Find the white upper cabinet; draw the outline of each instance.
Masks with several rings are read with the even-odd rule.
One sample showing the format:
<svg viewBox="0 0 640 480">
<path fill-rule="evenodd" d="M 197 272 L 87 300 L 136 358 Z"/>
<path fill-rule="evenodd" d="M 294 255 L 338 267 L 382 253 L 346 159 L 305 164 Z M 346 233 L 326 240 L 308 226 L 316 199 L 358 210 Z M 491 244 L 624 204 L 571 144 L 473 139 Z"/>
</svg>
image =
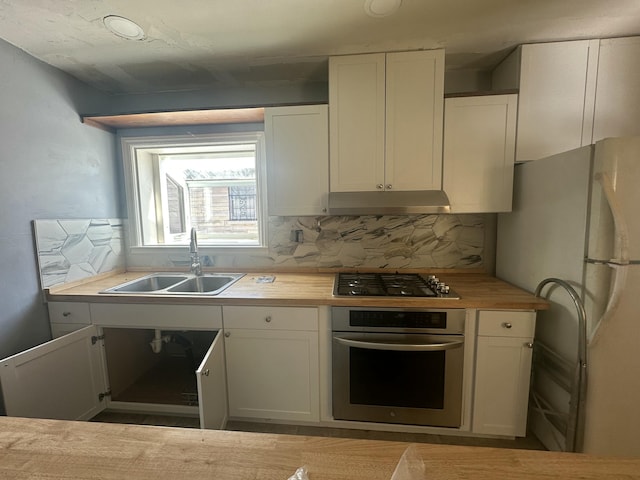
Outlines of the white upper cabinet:
<svg viewBox="0 0 640 480">
<path fill-rule="evenodd" d="M 607 137 L 630 136 L 640 135 L 640 37 L 630 37 L 627 38 L 604 39 L 600 41 L 595 109 L 593 132 L 593 142 L 597 141 Z"/>
<path fill-rule="evenodd" d="M 518 123 L 516 150 L 516 161 L 534 160 L 579 147 L 591 143 L 591 125 L 593 113 L 593 101 L 585 105 L 585 99 L 592 98 L 595 87 L 595 80 L 598 40 L 561 42 L 522 45 L 505 61 L 497 67 L 493 74 L 493 89 L 519 88 Z"/>
<path fill-rule="evenodd" d="M 328 105 L 310 105 L 308 106 L 276 107 L 265 109 L 265 124 L 268 190 L 268 210 L 270 215 L 295 216 L 326 214 L 329 184 L 328 127 Z"/>
<path fill-rule="evenodd" d="M 445 100 L 444 157 L 444 189 L 450 200 L 452 213 L 511 212 L 512 198 L 516 124 L 517 94 L 449 98 Z"/>
<path fill-rule="evenodd" d="M 444 50 L 435 50 L 331 57 L 329 62 L 330 150 L 330 190 L 337 192 L 388 190 L 425 190 L 440 189 L 442 185 L 442 147 L 444 72 Z"/>
<path fill-rule="evenodd" d="M 633 136 L 640 135 L 640 37 L 612 38 L 522 45 L 493 71 L 493 89 L 519 88 L 518 122 L 516 148 L 516 161 L 535 160 L 590 144 L 607 137 Z"/>
</svg>

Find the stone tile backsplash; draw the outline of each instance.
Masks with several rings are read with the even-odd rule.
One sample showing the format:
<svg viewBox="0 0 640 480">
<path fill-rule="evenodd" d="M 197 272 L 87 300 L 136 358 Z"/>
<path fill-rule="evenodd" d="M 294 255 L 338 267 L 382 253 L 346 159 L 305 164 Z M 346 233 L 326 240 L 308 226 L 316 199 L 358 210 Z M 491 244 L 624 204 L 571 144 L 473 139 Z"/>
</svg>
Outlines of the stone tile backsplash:
<svg viewBox="0 0 640 480">
<path fill-rule="evenodd" d="M 228 249 L 223 253 L 212 256 L 207 254 L 206 247 L 201 246 L 201 257 L 204 265 L 227 269 L 242 268 L 397 268 L 484 268 L 485 216 L 468 214 L 464 215 L 365 216 L 291 217 L 269 217 L 269 229 L 268 250 L 260 249 L 252 254 L 248 250 L 235 254 Z M 165 255 L 138 252 L 126 260 L 129 266 L 158 268 L 167 267 L 188 267 L 188 250 Z"/>
<path fill-rule="evenodd" d="M 208 254 L 206 245 L 200 248 L 203 265 L 227 269 L 274 268 L 378 268 L 401 269 L 456 268 L 484 268 L 485 242 L 485 216 L 466 214 L 458 215 L 283 217 L 269 217 L 268 249 L 258 249 L 254 255 L 245 250 L 235 255 L 230 248 L 217 255 Z M 44 288 L 81 279 L 127 266 L 139 268 L 189 268 L 189 255 L 187 247 L 171 253 L 140 252 L 125 258 L 124 229 L 125 221 L 118 219 L 86 219 L 82 220 L 35 220 L 34 225 L 42 283 Z"/>
<path fill-rule="evenodd" d="M 352 268 L 356 267 L 377 268 L 450 268 L 483 267 L 484 226 L 483 217 L 478 215 L 418 215 L 414 216 L 350 216 L 316 218 L 310 217 L 271 217 L 270 222 L 270 256 L 275 266 L 286 266 Z M 291 231 L 302 230 L 302 242 L 291 241 Z"/>
<path fill-rule="evenodd" d="M 34 228 L 39 268 L 43 288 L 79 280 L 120 268 L 125 267 L 124 231 L 122 219 L 75 219 L 73 220 L 34 220 Z"/>
</svg>

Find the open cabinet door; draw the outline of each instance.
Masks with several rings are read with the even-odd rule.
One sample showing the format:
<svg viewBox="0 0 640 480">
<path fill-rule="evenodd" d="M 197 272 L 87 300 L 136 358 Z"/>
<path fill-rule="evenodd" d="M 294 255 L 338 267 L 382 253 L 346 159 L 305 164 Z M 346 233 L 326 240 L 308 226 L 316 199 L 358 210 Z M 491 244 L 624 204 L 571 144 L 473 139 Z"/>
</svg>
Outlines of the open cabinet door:
<svg viewBox="0 0 640 480">
<path fill-rule="evenodd" d="M 102 341 L 97 339 L 98 329 L 94 326 L 90 326 L 4 359 L 0 360 L 0 379 L 7 416 L 72 420 L 88 420 L 105 408 L 106 402 L 103 395 L 107 390 Z"/>
<path fill-rule="evenodd" d="M 227 402 L 226 379 L 224 356 L 224 345 L 221 329 L 217 334 L 201 364 L 196 372 L 199 402 L 199 411 L 201 428 L 213 429 L 224 429 L 227 419 Z"/>
</svg>

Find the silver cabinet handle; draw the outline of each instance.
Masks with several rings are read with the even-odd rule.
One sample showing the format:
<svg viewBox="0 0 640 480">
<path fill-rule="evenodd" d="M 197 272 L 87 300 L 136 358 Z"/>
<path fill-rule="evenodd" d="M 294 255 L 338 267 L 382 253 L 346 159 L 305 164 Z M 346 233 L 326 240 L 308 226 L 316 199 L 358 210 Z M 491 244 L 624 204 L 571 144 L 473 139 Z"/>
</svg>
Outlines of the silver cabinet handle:
<svg viewBox="0 0 640 480">
<path fill-rule="evenodd" d="M 267 316 L 265 319 L 265 322 L 270 323 L 272 321 L 272 317 L 271 316 Z"/>
<path fill-rule="evenodd" d="M 225 332 L 224 335 L 226 338 L 229 338 L 231 334 L 231 332 Z"/>
<path fill-rule="evenodd" d="M 62 313 L 62 315 L 63 317 L 67 317 L 71 315 L 71 312 L 66 311 Z"/>
<path fill-rule="evenodd" d="M 211 370 L 207 369 L 203 371 L 202 374 L 203 376 L 207 376 L 208 377 L 210 373 L 210 371 Z"/>
<path fill-rule="evenodd" d="M 392 185 L 391 184 L 387 184 L 385 187 L 386 190 L 390 190 L 392 189 Z"/>
<path fill-rule="evenodd" d="M 512 324 L 508 322 L 504 322 L 502 325 L 503 327 L 508 329 L 512 328 Z"/>
<path fill-rule="evenodd" d="M 529 342 L 527 342 L 526 344 L 525 342 L 525 347 L 532 349 L 534 347 L 533 343 Z"/>
<path fill-rule="evenodd" d="M 376 189 L 381 190 L 384 188 L 383 184 L 377 184 L 376 187 Z"/>
<path fill-rule="evenodd" d="M 376 350 L 403 351 L 439 351 L 452 349 L 462 347 L 464 343 L 463 339 L 449 342 L 421 344 L 404 344 L 386 343 L 370 342 L 348 339 L 337 336 L 333 336 L 334 340 L 339 343 L 347 346 L 365 349 Z"/>
</svg>

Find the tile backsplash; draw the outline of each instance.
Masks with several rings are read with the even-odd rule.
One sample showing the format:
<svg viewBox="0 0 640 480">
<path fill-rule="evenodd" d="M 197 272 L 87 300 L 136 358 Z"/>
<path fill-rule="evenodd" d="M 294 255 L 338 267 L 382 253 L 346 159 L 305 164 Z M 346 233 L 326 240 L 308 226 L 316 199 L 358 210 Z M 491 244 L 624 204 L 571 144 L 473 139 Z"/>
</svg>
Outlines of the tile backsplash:
<svg viewBox="0 0 640 480">
<path fill-rule="evenodd" d="M 268 249 L 258 249 L 253 253 L 246 249 L 235 254 L 231 248 L 217 255 L 208 254 L 206 245 L 200 248 L 203 265 L 226 269 L 275 268 L 378 268 L 401 269 L 456 268 L 485 268 L 485 216 L 472 214 L 456 215 L 443 215 L 288 217 L 269 217 Z M 118 219 L 84 219 L 80 220 L 34 220 L 39 267 L 44 288 L 74 281 L 116 269 L 128 267 L 157 269 L 162 268 L 189 268 L 189 253 L 187 247 L 171 252 L 138 252 L 134 255 L 125 256 L 125 221 Z"/>
<path fill-rule="evenodd" d="M 230 248 L 217 255 L 209 255 L 205 246 L 201 246 L 201 256 L 204 265 L 227 269 L 268 268 L 385 268 L 408 269 L 435 268 L 485 268 L 485 215 L 434 215 L 394 216 L 383 216 L 274 217 L 269 217 L 268 236 L 268 249 L 258 249 L 253 254 L 247 248 L 236 254 Z M 128 257 L 127 264 L 133 267 L 188 267 L 188 249 L 164 255 L 140 252 Z"/>
<path fill-rule="evenodd" d="M 294 217 L 272 217 L 270 225 L 270 257 L 275 265 L 292 266 L 350 268 L 358 267 L 375 268 L 450 268 L 483 267 L 484 224 L 482 215 L 436 215 L 390 216 Z M 300 231 L 302 242 L 292 241 L 292 232 Z"/>
<path fill-rule="evenodd" d="M 72 220 L 33 220 L 38 261 L 40 271 L 42 287 L 47 288 L 52 286 L 75 281 L 120 268 L 125 267 L 124 231 L 122 219 L 74 219 Z"/>
</svg>

